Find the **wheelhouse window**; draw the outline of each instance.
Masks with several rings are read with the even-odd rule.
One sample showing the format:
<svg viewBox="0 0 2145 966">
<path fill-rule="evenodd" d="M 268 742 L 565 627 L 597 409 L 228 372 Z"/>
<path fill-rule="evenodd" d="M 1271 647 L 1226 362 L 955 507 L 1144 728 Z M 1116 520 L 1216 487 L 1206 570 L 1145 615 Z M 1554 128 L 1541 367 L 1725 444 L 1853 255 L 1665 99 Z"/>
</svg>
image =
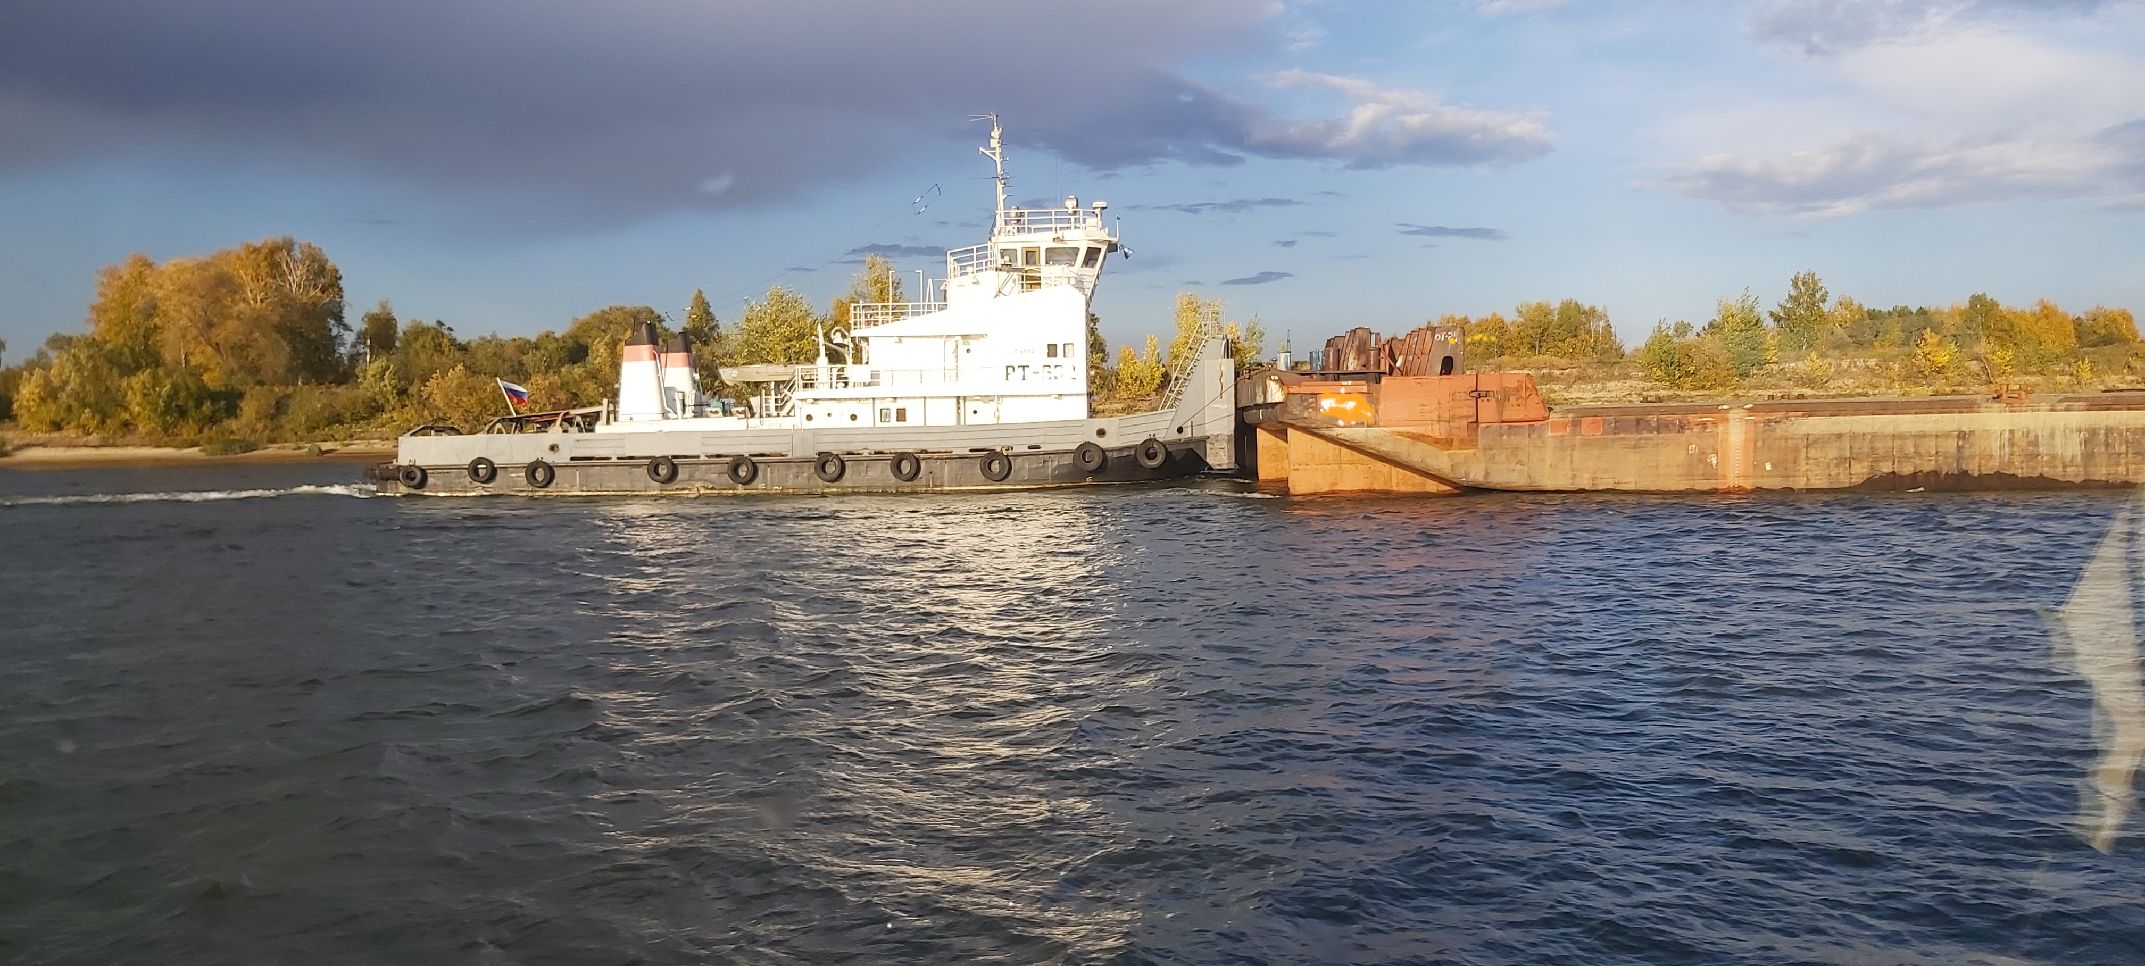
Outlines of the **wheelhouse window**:
<svg viewBox="0 0 2145 966">
<path fill-rule="evenodd" d="M 1079 256 L 1080 249 L 1073 247 L 1064 247 L 1054 246 L 1046 250 L 1046 265 L 1070 267 L 1075 264 Z"/>
<path fill-rule="evenodd" d="M 1036 247 L 1022 248 L 1022 267 L 1036 267 L 1040 266 L 1041 249 Z"/>
<path fill-rule="evenodd" d="M 1088 268 L 1094 268 L 1099 264 L 1104 250 L 1098 246 L 1091 246 L 1086 248 L 1081 267 Z"/>
</svg>

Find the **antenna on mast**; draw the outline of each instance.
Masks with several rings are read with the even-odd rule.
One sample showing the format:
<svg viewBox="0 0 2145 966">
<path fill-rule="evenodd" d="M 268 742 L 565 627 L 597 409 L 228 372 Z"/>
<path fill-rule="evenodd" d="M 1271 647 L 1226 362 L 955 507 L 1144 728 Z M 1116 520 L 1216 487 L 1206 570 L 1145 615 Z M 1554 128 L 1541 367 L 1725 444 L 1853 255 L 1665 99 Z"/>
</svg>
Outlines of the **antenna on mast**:
<svg viewBox="0 0 2145 966">
<path fill-rule="evenodd" d="M 994 180 L 996 184 L 996 210 L 1002 214 L 1006 209 L 1008 181 L 1003 162 L 1002 137 L 1002 129 L 995 113 L 981 115 L 972 115 L 970 120 L 987 120 L 991 122 L 991 128 L 988 145 L 979 149 L 979 153 L 991 159 L 994 163 L 995 171 Z"/>
</svg>

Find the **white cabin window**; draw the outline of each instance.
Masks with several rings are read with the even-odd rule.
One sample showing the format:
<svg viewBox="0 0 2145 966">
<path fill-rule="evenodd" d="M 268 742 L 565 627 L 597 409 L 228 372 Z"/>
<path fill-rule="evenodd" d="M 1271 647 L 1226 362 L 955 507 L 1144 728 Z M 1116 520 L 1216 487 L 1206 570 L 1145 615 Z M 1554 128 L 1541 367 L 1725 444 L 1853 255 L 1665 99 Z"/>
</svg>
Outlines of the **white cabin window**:
<svg viewBox="0 0 2145 966">
<path fill-rule="evenodd" d="M 881 423 L 892 422 L 892 409 L 889 407 L 880 407 L 878 419 Z"/>
<path fill-rule="evenodd" d="M 1075 355 L 1075 345 L 1072 343 L 1064 343 L 1062 347 L 1061 355 L 1066 358 L 1073 358 Z"/>
<path fill-rule="evenodd" d="M 1090 246 L 1085 249 L 1085 254 L 1081 267 L 1093 268 L 1098 265 L 1104 250 L 1098 246 Z"/>
<path fill-rule="evenodd" d="M 1076 264 L 1080 249 L 1073 247 L 1050 247 L 1046 253 L 1046 265 L 1071 267 Z"/>
<path fill-rule="evenodd" d="M 1040 266 L 1041 249 L 1037 247 L 1022 248 L 1022 267 L 1036 267 Z"/>
<path fill-rule="evenodd" d="M 1000 250 L 999 254 L 1000 258 L 1000 264 L 1007 266 L 1014 266 L 1018 264 L 1018 249 L 1014 248 L 1006 248 Z"/>
</svg>

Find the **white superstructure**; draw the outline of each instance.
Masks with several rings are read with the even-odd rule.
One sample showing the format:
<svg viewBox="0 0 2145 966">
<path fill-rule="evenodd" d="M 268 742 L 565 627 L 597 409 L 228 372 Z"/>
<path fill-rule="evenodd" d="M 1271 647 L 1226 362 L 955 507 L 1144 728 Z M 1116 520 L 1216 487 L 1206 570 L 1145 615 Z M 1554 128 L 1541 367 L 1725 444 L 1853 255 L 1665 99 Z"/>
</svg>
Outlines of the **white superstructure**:
<svg viewBox="0 0 2145 966">
<path fill-rule="evenodd" d="M 1119 238 L 1105 223 L 1106 202 L 1084 205 L 1074 196 L 1055 208 L 1008 208 L 1001 128 L 993 115 L 989 143 L 980 151 L 994 163 L 997 202 L 988 243 L 947 252 L 944 278 L 926 282 L 921 302 L 854 304 L 846 347 L 823 335 L 819 361 L 802 366 L 743 366 L 723 369 L 724 380 L 754 386 L 757 398 L 741 411 L 724 416 L 701 395 L 682 336 L 658 350 L 651 331 L 628 340 L 621 363 L 621 388 L 612 417 L 597 432 L 792 428 L 937 427 L 1080 420 L 1088 417 L 1088 313 L 1098 279 Z"/>
</svg>

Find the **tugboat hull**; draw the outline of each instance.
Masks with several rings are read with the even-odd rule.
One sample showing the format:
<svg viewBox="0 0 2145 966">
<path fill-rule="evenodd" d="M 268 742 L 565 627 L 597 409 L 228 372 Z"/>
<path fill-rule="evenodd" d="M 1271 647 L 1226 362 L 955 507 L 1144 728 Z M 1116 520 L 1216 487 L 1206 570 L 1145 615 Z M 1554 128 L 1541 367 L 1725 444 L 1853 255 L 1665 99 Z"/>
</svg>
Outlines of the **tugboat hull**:
<svg viewBox="0 0 2145 966">
<path fill-rule="evenodd" d="M 1161 446 L 1166 453 L 1155 466 L 1152 450 L 1142 462 L 1139 445 L 1103 449 L 1103 466 L 1091 469 L 1075 450 L 834 454 L 838 463 L 820 455 L 763 457 L 717 456 L 576 459 L 562 462 L 541 461 L 549 474 L 530 463 L 455 464 L 383 463 L 369 471 L 383 495 L 467 496 L 497 494 L 528 496 L 644 495 L 849 494 L 1004 490 L 1171 480 L 1231 467 L 1208 462 L 1209 438 L 1179 439 Z M 1226 448 L 1233 443 L 1224 438 L 1215 443 Z"/>
</svg>

